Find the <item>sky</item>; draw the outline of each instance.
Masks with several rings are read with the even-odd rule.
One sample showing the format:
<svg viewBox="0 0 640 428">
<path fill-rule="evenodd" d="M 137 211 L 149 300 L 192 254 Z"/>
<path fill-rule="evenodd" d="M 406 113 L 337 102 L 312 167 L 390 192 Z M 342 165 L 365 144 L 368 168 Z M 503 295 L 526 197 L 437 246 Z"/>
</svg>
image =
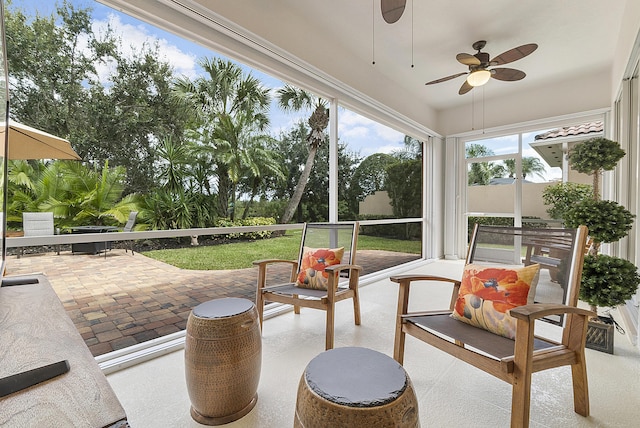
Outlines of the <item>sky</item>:
<svg viewBox="0 0 640 428">
<path fill-rule="evenodd" d="M 86 0 L 67 0 L 77 8 L 93 8 L 92 16 L 94 32 L 99 34 L 110 24 L 116 35 L 121 36 L 123 49 L 131 48 L 131 52 L 145 43 L 152 45 L 157 42 L 164 57 L 163 59 L 171 64 L 177 76 L 183 75 L 193 79 L 202 73 L 197 63 L 200 58 L 206 57 L 221 56 L 213 51 L 164 31 L 94 1 Z M 362 157 L 381 152 L 387 153 L 403 148 L 404 134 L 345 109 L 338 110 L 339 124 L 338 130 L 340 142 L 348 144 L 349 149 Z M 274 100 L 270 109 L 271 133 L 275 136 L 289 129 L 301 119 L 307 120 L 308 113 L 301 112 L 295 113 L 284 112 L 279 109 Z M 27 15 L 33 16 L 37 13 L 43 16 L 49 16 L 54 12 L 57 1 L 51 0 L 11 0 L 12 7 L 19 7 Z M 261 72 L 241 65 L 246 71 L 261 80 L 263 84 L 274 92 L 285 83 Z M 106 65 L 98 72 L 106 75 L 108 69 Z"/>
</svg>

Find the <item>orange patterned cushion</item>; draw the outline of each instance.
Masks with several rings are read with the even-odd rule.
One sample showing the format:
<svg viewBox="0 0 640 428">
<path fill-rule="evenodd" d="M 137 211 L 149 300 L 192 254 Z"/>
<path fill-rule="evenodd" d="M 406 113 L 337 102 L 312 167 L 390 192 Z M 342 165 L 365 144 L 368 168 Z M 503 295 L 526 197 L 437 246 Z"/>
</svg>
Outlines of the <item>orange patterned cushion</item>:
<svg viewBox="0 0 640 428">
<path fill-rule="evenodd" d="M 540 266 L 536 264 L 523 267 L 494 267 L 469 264 L 464 268 L 459 294 L 452 316 L 459 320 L 475 326 L 512 339 L 515 338 L 515 319 L 510 316 L 508 311 L 513 308 L 527 304 L 529 295 L 534 296 Z"/>
<path fill-rule="evenodd" d="M 297 279 L 296 286 L 304 288 L 327 290 L 328 274 L 324 269 L 328 266 L 340 264 L 344 253 L 344 247 L 334 249 L 320 248 L 312 248 L 304 247 L 300 270 Z"/>
</svg>

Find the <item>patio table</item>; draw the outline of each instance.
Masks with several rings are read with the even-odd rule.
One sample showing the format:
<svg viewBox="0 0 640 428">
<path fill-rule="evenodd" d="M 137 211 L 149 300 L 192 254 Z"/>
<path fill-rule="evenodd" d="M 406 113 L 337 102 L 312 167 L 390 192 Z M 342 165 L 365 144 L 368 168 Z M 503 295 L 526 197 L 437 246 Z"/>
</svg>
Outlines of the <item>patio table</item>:
<svg viewBox="0 0 640 428">
<path fill-rule="evenodd" d="M 86 253 L 97 254 L 103 251 L 111 250 L 111 244 L 110 240 L 105 242 L 98 242 L 76 243 L 72 243 L 72 253 Z M 108 226 L 88 225 L 86 226 L 78 226 L 69 228 L 73 234 L 98 233 L 112 232 L 120 229 L 114 226 Z"/>
</svg>

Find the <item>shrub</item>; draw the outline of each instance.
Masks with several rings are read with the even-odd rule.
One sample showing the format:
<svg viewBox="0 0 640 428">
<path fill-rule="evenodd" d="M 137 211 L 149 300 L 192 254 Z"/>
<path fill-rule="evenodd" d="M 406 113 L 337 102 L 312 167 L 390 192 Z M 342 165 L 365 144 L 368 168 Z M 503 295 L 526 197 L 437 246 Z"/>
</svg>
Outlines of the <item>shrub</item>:
<svg viewBox="0 0 640 428">
<path fill-rule="evenodd" d="M 547 211 L 551 218 L 560 220 L 564 219 L 566 211 L 573 207 L 577 203 L 585 199 L 593 199 L 593 189 L 591 185 L 574 183 L 559 183 L 547 186 L 544 190 L 542 196 L 544 204 L 550 206 Z"/>
<path fill-rule="evenodd" d="M 276 220 L 273 218 L 255 217 L 244 219 L 237 219 L 233 221 L 227 218 L 219 219 L 216 223 L 216 227 L 229 227 L 252 226 L 272 225 L 276 224 Z M 233 233 L 217 235 L 220 237 L 231 239 L 263 239 L 271 237 L 273 231 L 257 231 L 253 232 Z"/>
<path fill-rule="evenodd" d="M 606 307 L 614 307 L 622 304 L 633 296 L 640 282 L 640 277 L 637 272 L 635 265 L 629 261 L 621 258 L 601 254 L 596 256 L 590 255 L 585 256 L 583 268 L 583 272 L 580 291 L 579 298 L 593 306 Z"/>
<path fill-rule="evenodd" d="M 596 241 L 600 243 L 608 243 L 615 242 L 626 236 L 632 226 L 635 216 L 625 208 L 613 201 L 603 200 L 585 199 L 566 211 L 564 215 L 565 225 L 572 228 L 582 225 L 586 225 L 589 230 L 589 235 Z"/>
</svg>

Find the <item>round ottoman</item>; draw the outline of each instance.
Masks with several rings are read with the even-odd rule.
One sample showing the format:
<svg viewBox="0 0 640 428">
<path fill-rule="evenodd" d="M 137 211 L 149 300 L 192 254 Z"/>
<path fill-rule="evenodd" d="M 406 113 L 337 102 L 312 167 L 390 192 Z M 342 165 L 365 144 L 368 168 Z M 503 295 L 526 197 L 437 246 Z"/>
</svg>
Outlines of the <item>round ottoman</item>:
<svg viewBox="0 0 640 428">
<path fill-rule="evenodd" d="M 194 420 L 204 425 L 222 425 L 243 417 L 255 406 L 257 399 L 257 389 L 260 377 L 262 352 L 261 343 L 261 336 L 257 310 L 254 304 L 249 300 L 237 298 L 223 298 L 209 301 L 196 306 L 190 314 L 187 323 L 185 345 L 185 362 L 186 382 L 191 404 L 191 415 Z"/>
<path fill-rule="evenodd" d="M 356 347 L 346 347 L 325 351 L 313 359 L 307 366 L 299 382 L 294 423 L 294 427 L 314 428 L 329 427 L 419 427 L 418 404 L 412 384 L 403 367 L 391 358 L 377 351 Z"/>
</svg>

